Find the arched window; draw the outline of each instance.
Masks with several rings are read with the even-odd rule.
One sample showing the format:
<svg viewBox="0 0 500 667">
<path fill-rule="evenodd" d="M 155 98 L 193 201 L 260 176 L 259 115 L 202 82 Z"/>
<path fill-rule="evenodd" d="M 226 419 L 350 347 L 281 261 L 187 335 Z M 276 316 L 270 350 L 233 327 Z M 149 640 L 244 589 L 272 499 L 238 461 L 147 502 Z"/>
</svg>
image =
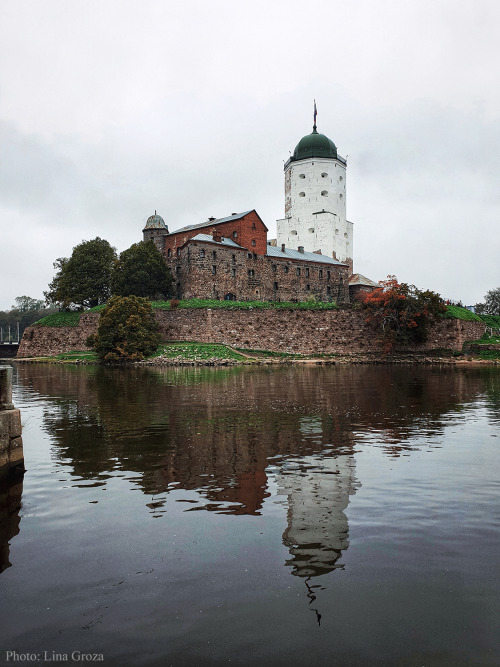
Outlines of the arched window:
<svg viewBox="0 0 500 667">
<path fill-rule="evenodd" d="M 324 190 L 321 192 L 321 196 L 327 197 L 328 195 L 328 191 Z"/>
<path fill-rule="evenodd" d="M 305 174 L 299 174 L 299 178 L 304 179 L 305 179 Z"/>
<path fill-rule="evenodd" d="M 299 197 L 305 197 L 305 192 L 299 192 Z"/>
<path fill-rule="evenodd" d="M 172 255 L 171 249 L 169 248 L 167 252 L 167 257 L 171 257 Z"/>
<path fill-rule="evenodd" d="M 313 228 L 309 228 L 308 231 L 310 233 L 314 233 L 315 231 L 315 229 Z"/>
<path fill-rule="evenodd" d="M 292 235 L 297 235 L 297 231 L 295 230 L 293 230 L 289 233 Z"/>
<path fill-rule="evenodd" d="M 323 172 L 321 175 L 322 178 L 326 178 L 328 175 L 327 173 Z"/>
</svg>

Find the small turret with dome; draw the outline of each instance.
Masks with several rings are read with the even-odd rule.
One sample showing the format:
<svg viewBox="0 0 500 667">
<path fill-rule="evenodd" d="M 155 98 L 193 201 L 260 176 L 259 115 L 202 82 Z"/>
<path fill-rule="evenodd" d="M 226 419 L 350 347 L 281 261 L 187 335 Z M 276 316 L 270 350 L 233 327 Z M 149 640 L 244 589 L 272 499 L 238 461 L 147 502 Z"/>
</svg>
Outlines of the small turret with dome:
<svg viewBox="0 0 500 667">
<path fill-rule="evenodd" d="M 157 246 L 161 251 L 165 235 L 169 233 L 168 228 L 163 219 L 155 209 L 155 213 L 147 219 L 143 232 L 143 241 L 153 240 Z"/>
</svg>

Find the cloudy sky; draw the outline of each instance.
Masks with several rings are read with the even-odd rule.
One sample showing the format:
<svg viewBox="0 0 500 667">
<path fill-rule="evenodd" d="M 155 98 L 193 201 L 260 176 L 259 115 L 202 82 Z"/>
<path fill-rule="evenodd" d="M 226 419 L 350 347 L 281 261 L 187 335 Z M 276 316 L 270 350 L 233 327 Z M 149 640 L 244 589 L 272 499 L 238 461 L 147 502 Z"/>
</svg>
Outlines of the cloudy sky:
<svg viewBox="0 0 500 667">
<path fill-rule="evenodd" d="M 121 251 L 142 238 L 143 224 L 156 208 L 171 229 L 254 208 L 275 236 L 275 220 L 284 214 L 283 164 L 302 136 L 312 131 L 313 98 L 318 102 L 318 130 L 331 138 L 347 161 L 347 212 L 354 225 L 354 269 L 377 281 L 393 273 L 401 280 L 471 304 L 481 301 L 487 290 L 500 286 L 499 254 L 500 174 L 500 3 L 496 0 L 322 0 L 311 3 L 287 0 L 1 0 L 0 13 L 0 309 L 9 309 L 18 295 L 40 298 L 54 274 L 53 262 L 85 239 L 104 238 Z"/>
</svg>

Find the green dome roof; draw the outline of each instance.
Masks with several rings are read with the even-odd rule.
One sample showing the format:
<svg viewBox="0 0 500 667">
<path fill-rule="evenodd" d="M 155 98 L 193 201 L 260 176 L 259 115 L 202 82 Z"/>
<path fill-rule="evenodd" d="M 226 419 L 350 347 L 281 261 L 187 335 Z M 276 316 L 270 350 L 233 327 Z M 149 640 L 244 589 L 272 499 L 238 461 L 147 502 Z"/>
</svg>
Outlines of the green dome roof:
<svg viewBox="0 0 500 667">
<path fill-rule="evenodd" d="M 337 149 L 334 143 L 326 136 L 317 132 L 316 126 L 314 126 L 312 133 L 303 137 L 297 145 L 291 158 L 293 160 L 299 160 L 314 157 L 319 157 L 335 159 L 337 158 Z"/>
<path fill-rule="evenodd" d="M 165 222 L 162 217 L 158 215 L 155 210 L 155 214 L 149 217 L 146 222 L 145 229 L 162 229 L 166 228 Z"/>
</svg>

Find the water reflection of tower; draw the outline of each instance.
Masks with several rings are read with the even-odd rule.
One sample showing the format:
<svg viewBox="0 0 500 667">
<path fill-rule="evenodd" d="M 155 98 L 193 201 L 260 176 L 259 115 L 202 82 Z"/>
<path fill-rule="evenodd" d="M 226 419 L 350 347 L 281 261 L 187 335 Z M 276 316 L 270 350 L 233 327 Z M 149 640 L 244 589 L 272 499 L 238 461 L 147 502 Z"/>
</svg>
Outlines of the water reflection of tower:
<svg viewBox="0 0 500 667">
<path fill-rule="evenodd" d="M 282 464 L 277 475 L 278 493 L 288 497 L 287 527 L 283 534 L 283 542 L 289 549 L 291 557 L 285 564 L 292 566 L 292 574 L 305 578 L 327 573 L 341 565 L 337 563 L 342 551 L 348 548 L 348 522 L 344 511 L 348 504 L 350 495 L 354 494 L 359 485 L 355 478 L 355 460 L 352 454 L 329 451 L 324 453 L 288 459 Z M 309 418 L 300 426 L 305 438 L 309 439 L 320 436 L 322 429 L 321 421 Z"/>
</svg>

